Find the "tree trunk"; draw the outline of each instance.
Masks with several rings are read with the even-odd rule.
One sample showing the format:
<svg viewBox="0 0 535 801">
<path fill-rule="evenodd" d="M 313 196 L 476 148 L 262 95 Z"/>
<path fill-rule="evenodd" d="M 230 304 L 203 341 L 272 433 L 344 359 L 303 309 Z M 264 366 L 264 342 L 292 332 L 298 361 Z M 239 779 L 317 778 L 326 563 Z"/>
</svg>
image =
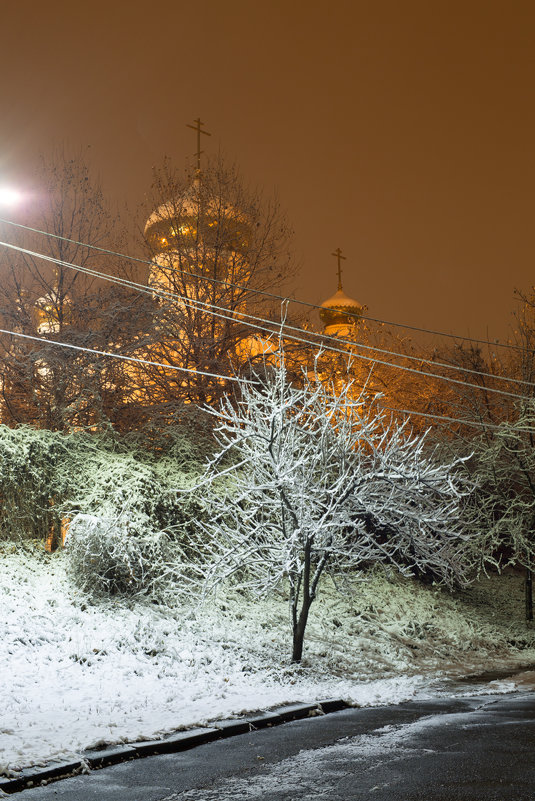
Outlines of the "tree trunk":
<svg viewBox="0 0 535 801">
<path fill-rule="evenodd" d="M 302 657 L 304 637 L 309 611 L 312 601 L 313 600 L 305 597 L 298 620 L 294 623 L 293 630 L 293 641 L 292 662 L 300 662 Z"/>
<path fill-rule="evenodd" d="M 525 605 L 526 621 L 533 621 L 533 603 L 532 580 L 532 573 L 530 569 L 526 569 L 525 590 Z"/>
</svg>

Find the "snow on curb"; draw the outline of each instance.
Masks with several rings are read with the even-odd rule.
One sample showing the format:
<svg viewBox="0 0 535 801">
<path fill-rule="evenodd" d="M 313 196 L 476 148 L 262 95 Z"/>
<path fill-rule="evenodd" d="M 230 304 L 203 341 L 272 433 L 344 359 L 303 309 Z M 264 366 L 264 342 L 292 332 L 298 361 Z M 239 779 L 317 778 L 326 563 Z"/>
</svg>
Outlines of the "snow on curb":
<svg viewBox="0 0 535 801">
<path fill-rule="evenodd" d="M 0 792 L 10 794 L 39 785 L 44 785 L 54 781 L 134 759 L 189 750 L 200 745 L 220 739 L 236 736 L 257 729 L 281 725 L 287 722 L 311 716 L 323 715 L 348 708 L 348 704 L 341 699 L 329 699 L 316 704 L 296 704 L 282 707 L 249 718 L 218 721 L 213 728 L 199 728 L 187 731 L 176 732 L 161 739 L 134 743 L 128 746 L 116 747 L 85 752 L 78 760 L 25 769 L 14 777 L 0 778 Z"/>
</svg>

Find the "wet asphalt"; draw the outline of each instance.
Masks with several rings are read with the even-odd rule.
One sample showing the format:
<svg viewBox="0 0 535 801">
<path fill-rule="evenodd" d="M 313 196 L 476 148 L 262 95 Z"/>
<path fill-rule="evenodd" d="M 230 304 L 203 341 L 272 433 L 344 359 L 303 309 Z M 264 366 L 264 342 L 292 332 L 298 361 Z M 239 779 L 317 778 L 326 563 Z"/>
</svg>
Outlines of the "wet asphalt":
<svg viewBox="0 0 535 801">
<path fill-rule="evenodd" d="M 343 710 L 323 716 L 306 718 L 203 744 L 184 752 L 136 759 L 88 773 L 8 795 L 26 801 L 95 801 L 239 801 L 243 799 L 261 799 L 265 801 L 357 801 L 449 801 L 469 799 L 473 801 L 535 801 L 535 692 L 484 695 L 411 702 L 388 707 Z"/>
</svg>

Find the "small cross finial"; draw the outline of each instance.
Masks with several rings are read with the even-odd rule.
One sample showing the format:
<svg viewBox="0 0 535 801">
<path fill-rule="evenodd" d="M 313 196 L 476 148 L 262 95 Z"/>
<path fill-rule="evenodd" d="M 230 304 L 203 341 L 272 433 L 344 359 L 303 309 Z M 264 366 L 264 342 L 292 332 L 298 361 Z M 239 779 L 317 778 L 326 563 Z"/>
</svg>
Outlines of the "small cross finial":
<svg viewBox="0 0 535 801">
<path fill-rule="evenodd" d="M 204 125 L 200 118 L 200 117 L 193 121 L 197 124 L 194 125 L 188 124 L 185 126 L 197 131 L 197 149 L 196 153 L 197 161 L 197 167 L 196 169 L 197 175 L 200 175 L 200 159 L 202 152 L 200 144 L 201 140 L 201 134 L 211 136 L 211 134 L 200 127 Z"/>
<path fill-rule="evenodd" d="M 341 260 L 346 260 L 346 257 L 342 255 L 342 252 L 340 248 L 337 248 L 337 250 L 331 254 L 337 258 L 338 262 L 338 266 L 337 270 L 338 274 L 338 290 L 340 291 L 342 290 L 341 265 Z"/>
</svg>

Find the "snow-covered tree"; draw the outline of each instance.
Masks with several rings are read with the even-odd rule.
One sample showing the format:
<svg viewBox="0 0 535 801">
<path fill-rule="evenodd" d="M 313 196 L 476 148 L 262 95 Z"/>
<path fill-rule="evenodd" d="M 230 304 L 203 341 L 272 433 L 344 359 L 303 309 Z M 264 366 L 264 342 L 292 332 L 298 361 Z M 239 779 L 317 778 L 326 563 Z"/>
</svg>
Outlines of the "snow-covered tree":
<svg viewBox="0 0 535 801">
<path fill-rule="evenodd" d="M 429 573 L 451 585 L 465 579 L 460 552 L 465 544 L 459 504 L 470 489 L 458 470 L 459 462 L 441 465 L 425 454 L 426 437 L 412 435 L 408 424 L 400 425 L 363 392 L 358 395 L 350 381 L 337 390 L 321 381 L 316 371 L 304 372 L 299 385 L 291 382 L 281 352 L 277 366 L 267 365 L 257 381 L 241 381 L 239 396 L 223 398 L 219 407 L 213 410 L 219 449 L 207 472 L 206 513 L 198 549 L 204 561 L 205 588 L 213 588 L 230 577 L 242 588 L 262 596 L 277 590 L 289 594 L 293 642 L 292 661 L 301 660 L 307 618 L 324 574 L 354 574 L 374 563 L 393 565 L 404 574 Z"/>
<path fill-rule="evenodd" d="M 473 504 L 475 526 L 481 533 L 474 543 L 477 557 L 481 564 L 489 563 L 496 566 L 519 565 L 526 569 L 526 619 L 533 619 L 532 586 L 532 573 L 535 568 L 535 400 L 526 400 L 518 405 L 508 420 L 503 422 L 491 432 L 485 432 L 471 443 L 474 453 L 472 464 L 473 473 L 478 485 Z"/>
</svg>

